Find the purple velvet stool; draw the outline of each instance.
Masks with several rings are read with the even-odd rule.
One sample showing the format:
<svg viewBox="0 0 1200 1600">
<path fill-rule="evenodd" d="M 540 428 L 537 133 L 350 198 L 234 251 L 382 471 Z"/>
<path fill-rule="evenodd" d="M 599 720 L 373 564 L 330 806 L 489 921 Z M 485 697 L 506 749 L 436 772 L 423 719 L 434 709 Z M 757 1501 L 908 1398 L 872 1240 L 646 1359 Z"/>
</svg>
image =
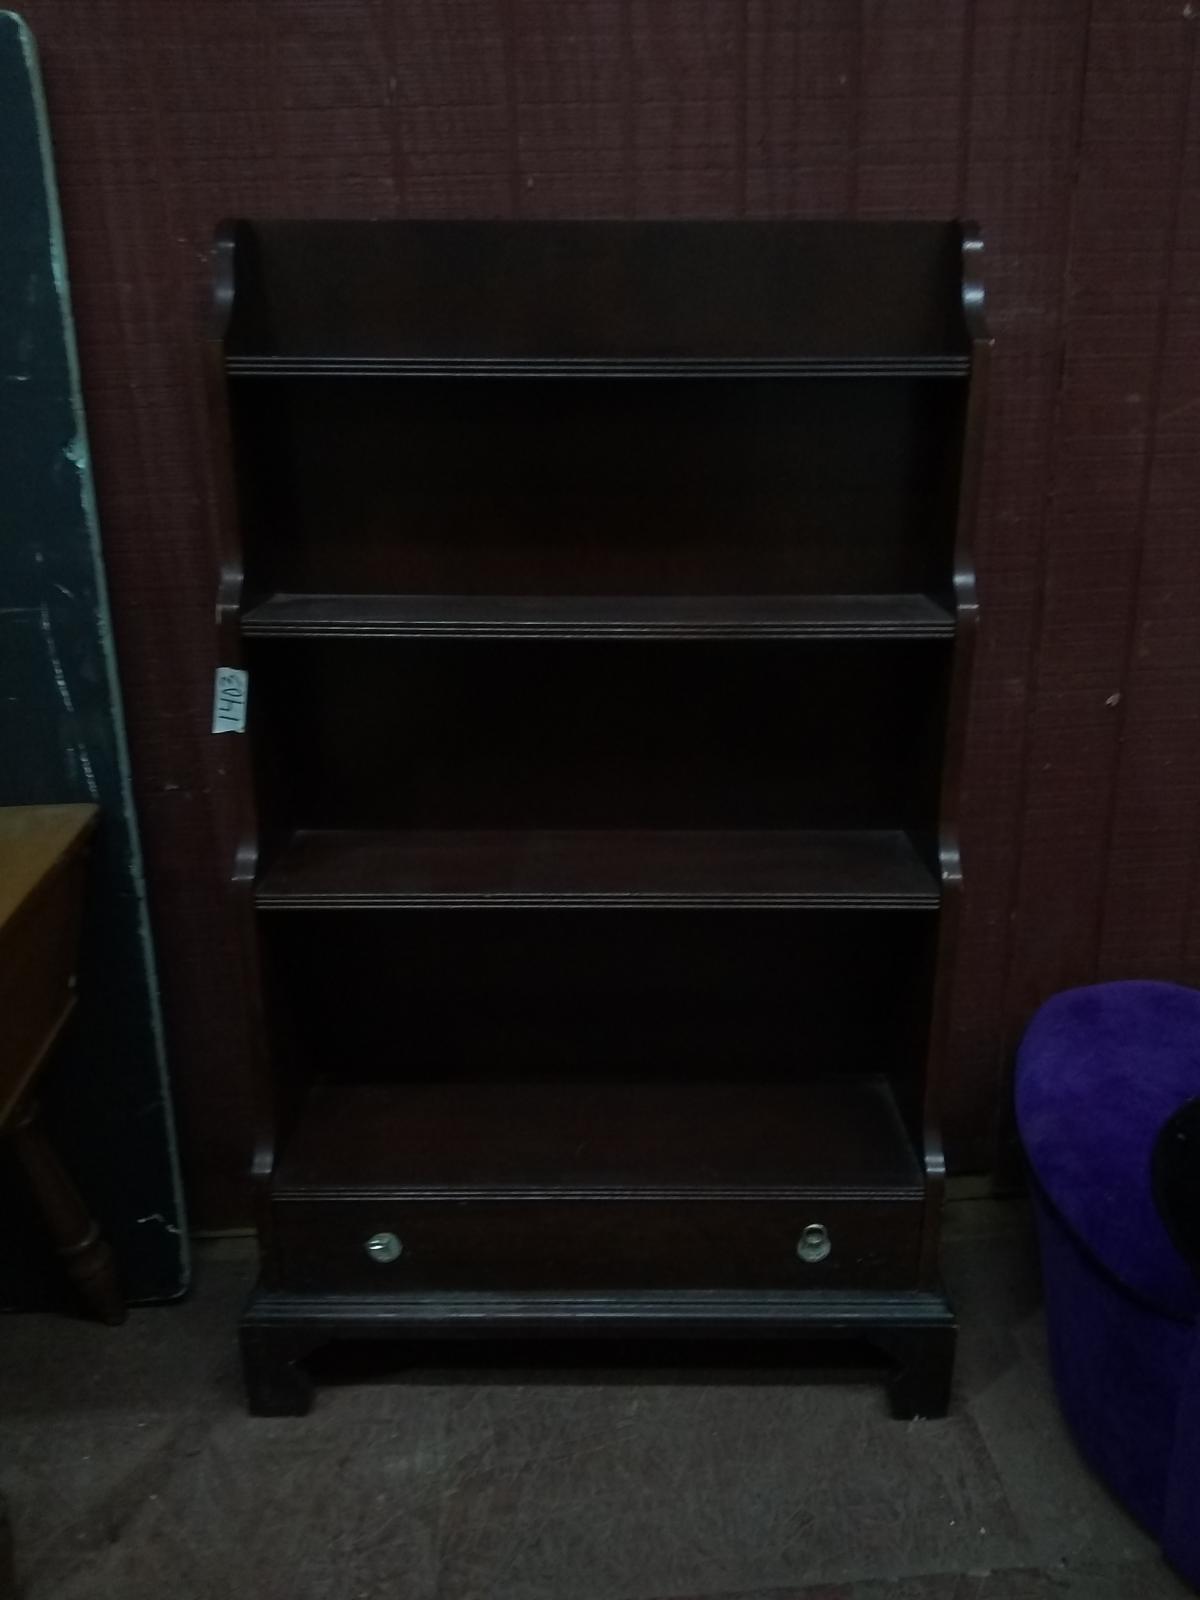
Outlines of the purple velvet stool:
<svg viewBox="0 0 1200 1600">
<path fill-rule="evenodd" d="M 1192 1583 L 1200 1586 L 1200 1281 L 1173 1243 L 1154 1200 L 1151 1159 L 1159 1132 L 1183 1103 L 1200 1094 L 1200 992 L 1166 982 L 1129 981 L 1076 989 L 1056 996 L 1037 1012 L 1022 1042 L 1017 1068 L 1017 1115 L 1021 1138 L 1033 1169 L 1052 1370 L 1060 1404 L 1082 1454 L 1136 1518 L 1160 1540 L 1167 1559 Z"/>
</svg>

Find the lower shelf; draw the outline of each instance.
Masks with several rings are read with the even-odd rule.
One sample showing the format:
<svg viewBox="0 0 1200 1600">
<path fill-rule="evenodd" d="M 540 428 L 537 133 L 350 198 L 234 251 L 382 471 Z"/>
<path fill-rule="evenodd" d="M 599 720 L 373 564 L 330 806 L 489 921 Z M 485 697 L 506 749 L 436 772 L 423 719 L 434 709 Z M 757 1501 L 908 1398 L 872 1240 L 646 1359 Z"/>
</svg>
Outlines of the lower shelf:
<svg viewBox="0 0 1200 1600">
<path fill-rule="evenodd" d="M 271 1267 L 279 1286 L 306 1292 L 512 1290 L 905 1288 L 917 1284 L 926 1206 L 924 1178 L 885 1079 L 857 1078 L 793 1084 L 579 1084 L 359 1086 L 316 1090 L 277 1168 L 271 1193 Z"/>
<path fill-rule="evenodd" d="M 941 887 L 908 834 L 899 830 L 533 830 L 298 830 L 286 842 L 257 885 L 258 908 L 274 912 L 307 909 L 527 906 L 751 907 L 937 909 Z"/>
<path fill-rule="evenodd" d="M 395 1198 L 401 1200 L 723 1198 L 912 1200 L 924 1196 L 923 1172 L 886 1076 L 847 1075 L 785 1082 L 578 1082 L 415 1082 L 331 1084 L 314 1087 L 277 1162 L 271 1191 L 276 1200 Z"/>
</svg>

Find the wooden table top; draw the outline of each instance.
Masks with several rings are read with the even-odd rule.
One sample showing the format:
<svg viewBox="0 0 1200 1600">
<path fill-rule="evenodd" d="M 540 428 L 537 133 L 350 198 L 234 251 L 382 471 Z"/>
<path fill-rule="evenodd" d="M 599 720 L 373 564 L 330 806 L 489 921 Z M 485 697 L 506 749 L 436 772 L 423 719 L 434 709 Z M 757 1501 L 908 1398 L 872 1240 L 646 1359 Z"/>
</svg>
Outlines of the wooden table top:
<svg viewBox="0 0 1200 1600">
<path fill-rule="evenodd" d="M 85 841 L 96 820 L 98 808 L 90 803 L 34 806 L 0 807 L 0 930 L 7 926 L 52 871 Z"/>
</svg>

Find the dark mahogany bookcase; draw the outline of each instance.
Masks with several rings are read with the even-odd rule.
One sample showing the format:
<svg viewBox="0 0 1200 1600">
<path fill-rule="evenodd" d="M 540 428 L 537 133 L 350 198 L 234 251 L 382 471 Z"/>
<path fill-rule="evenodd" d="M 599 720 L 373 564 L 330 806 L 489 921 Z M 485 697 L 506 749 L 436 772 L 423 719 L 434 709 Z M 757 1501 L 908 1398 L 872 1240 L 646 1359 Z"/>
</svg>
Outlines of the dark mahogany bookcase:
<svg viewBox="0 0 1200 1600">
<path fill-rule="evenodd" d="M 967 669 L 976 611 L 969 543 L 988 351 L 974 231 L 944 223 L 237 223 L 219 235 L 213 381 L 226 540 L 219 608 L 222 663 L 250 673 L 246 759 L 232 761 L 243 823 L 234 880 L 257 1013 L 262 1280 L 241 1327 L 251 1409 L 301 1413 L 311 1401 L 306 1356 L 341 1336 L 858 1338 L 884 1349 L 897 1414 L 937 1414 L 946 1407 L 955 1327 L 936 1269 L 943 1168 L 937 1113 L 960 876 L 954 822 Z"/>
</svg>

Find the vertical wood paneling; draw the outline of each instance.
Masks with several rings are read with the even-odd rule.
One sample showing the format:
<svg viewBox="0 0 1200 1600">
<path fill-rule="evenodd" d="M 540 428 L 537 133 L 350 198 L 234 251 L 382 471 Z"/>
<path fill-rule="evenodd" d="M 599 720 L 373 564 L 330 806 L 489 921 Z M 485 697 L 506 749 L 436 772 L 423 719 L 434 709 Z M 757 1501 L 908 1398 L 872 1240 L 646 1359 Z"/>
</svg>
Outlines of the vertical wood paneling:
<svg viewBox="0 0 1200 1600">
<path fill-rule="evenodd" d="M 1157 369 L 1153 389 L 1140 401 L 1124 395 L 1123 422 L 1147 405 L 1153 408 L 1141 499 L 1137 607 L 1125 660 L 1119 712 L 1121 741 L 1112 798 L 1098 962 L 1099 977 L 1177 973 L 1196 982 L 1200 972 L 1188 956 L 1189 917 L 1200 846 L 1200 542 L 1200 314 L 1196 272 L 1200 264 L 1200 129 L 1196 29 L 1179 52 L 1189 68 L 1189 105 L 1182 132 L 1174 207 L 1161 216 L 1146 208 L 1144 238 L 1161 240 L 1169 255 L 1165 299 L 1157 309 Z"/>
<path fill-rule="evenodd" d="M 747 13 L 747 204 L 750 214 L 768 216 L 844 216 L 849 213 L 856 153 L 856 89 L 861 37 L 858 9 L 839 0 L 818 0 L 800 7 L 785 0 L 751 0 Z"/>
<path fill-rule="evenodd" d="M 527 215 L 574 216 L 619 216 L 625 207 L 627 191 L 626 106 L 626 41 L 621 7 L 602 0 L 519 0 L 515 12 L 515 90 L 520 111 L 517 140 L 523 210 Z"/>
<path fill-rule="evenodd" d="M 406 200 L 409 214 L 423 216 L 512 216 L 518 183 L 512 159 L 517 132 L 511 126 L 509 92 L 511 40 L 506 37 L 507 13 L 503 0 L 411 0 L 393 8 L 396 42 L 393 70 L 397 83 L 397 117 L 406 160 Z"/>
<path fill-rule="evenodd" d="M 1026 724 L 1048 526 L 1047 497 L 1063 323 L 1068 228 L 1086 61 L 1087 2 L 1046 7 L 1041 0 L 1014 0 L 1002 8 L 979 7 L 972 30 L 965 152 L 965 210 L 985 228 L 990 326 L 997 340 L 976 546 L 983 615 L 967 741 L 961 823 L 967 889 L 960 930 L 960 958 L 951 1017 L 951 1058 L 945 1121 L 948 1147 L 964 1166 L 988 1164 L 997 1094 L 1011 1040 L 1004 1018 L 1005 984 L 1012 939 L 1014 865 L 1020 846 L 1024 792 Z"/>
<path fill-rule="evenodd" d="M 1151 434 L 1163 352 L 1172 218 L 1177 203 L 1190 78 L 1191 26 L 1178 9 L 1097 5 L 1091 23 L 1070 234 L 1062 375 L 1056 422 L 1036 673 L 1028 704 L 1029 732 L 1009 1011 L 1019 1017 L 1049 990 L 1094 978 L 1099 970 L 1100 925 L 1110 845 L 1130 641 L 1135 622 Z"/>
<path fill-rule="evenodd" d="M 244 1217 L 248 1134 L 234 956 L 222 896 L 229 844 L 219 743 L 206 737 L 214 563 L 200 365 L 210 232 L 221 215 L 439 215 L 978 216 L 987 237 L 989 313 L 998 342 L 977 556 L 984 609 L 961 820 L 968 881 L 954 1009 L 948 1150 L 960 1166 L 986 1164 L 1011 1046 L 1031 1006 L 1061 983 L 1133 971 L 1200 979 L 1200 449 L 1200 111 L 1195 90 L 1197 18 L 1178 0 L 403 0 L 92 0 L 85 23 L 76 0 L 27 0 L 24 10 L 42 45 L 59 165 L 84 374 L 174 1065 L 197 1219 L 214 1226 Z"/>
<path fill-rule="evenodd" d="M 889 0 L 865 0 L 859 99 L 856 213 L 865 218 L 922 217 L 957 214 L 961 203 L 961 170 L 968 76 L 964 71 L 964 55 L 974 9 L 960 0 L 911 0 L 899 9 Z"/>
<path fill-rule="evenodd" d="M 633 106 L 634 209 L 637 216 L 732 216 L 740 213 L 744 192 L 743 136 L 744 44 L 744 8 L 739 0 L 632 0 L 632 66 L 636 88 Z"/>
<path fill-rule="evenodd" d="M 189 191 L 177 182 L 178 142 L 165 120 L 173 107 L 166 70 L 187 70 L 178 114 L 194 114 L 196 58 L 186 37 L 171 52 L 155 44 L 149 6 L 109 7 L 108 28 L 84 50 L 47 53 L 46 70 L 69 250 L 87 268 L 72 272 L 72 291 L 132 756 L 170 1056 L 191 1193 L 225 1216 L 243 1194 L 249 1108 L 243 1073 L 247 1037 L 239 1009 L 225 1007 L 234 941 L 223 908 L 228 856 L 222 847 L 208 741 L 200 737 L 211 680 L 212 549 L 207 526 L 198 337 L 200 298 L 193 292 L 203 253 L 184 220 Z M 239 41 L 252 63 L 256 40 L 246 32 Z M 226 1070 L 208 1071 L 210 1062 L 230 1063 Z M 205 124 L 194 135 L 204 148 Z"/>
<path fill-rule="evenodd" d="M 264 14 L 264 45 L 271 77 L 264 87 L 271 109 L 272 143 L 261 153 L 273 195 L 287 195 L 289 213 L 296 216 L 386 214 L 398 207 L 400 185 L 396 169 L 395 114 L 391 88 L 391 40 L 384 13 L 375 0 L 342 0 L 325 7 L 297 6 L 286 0 L 270 0 Z"/>
</svg>

